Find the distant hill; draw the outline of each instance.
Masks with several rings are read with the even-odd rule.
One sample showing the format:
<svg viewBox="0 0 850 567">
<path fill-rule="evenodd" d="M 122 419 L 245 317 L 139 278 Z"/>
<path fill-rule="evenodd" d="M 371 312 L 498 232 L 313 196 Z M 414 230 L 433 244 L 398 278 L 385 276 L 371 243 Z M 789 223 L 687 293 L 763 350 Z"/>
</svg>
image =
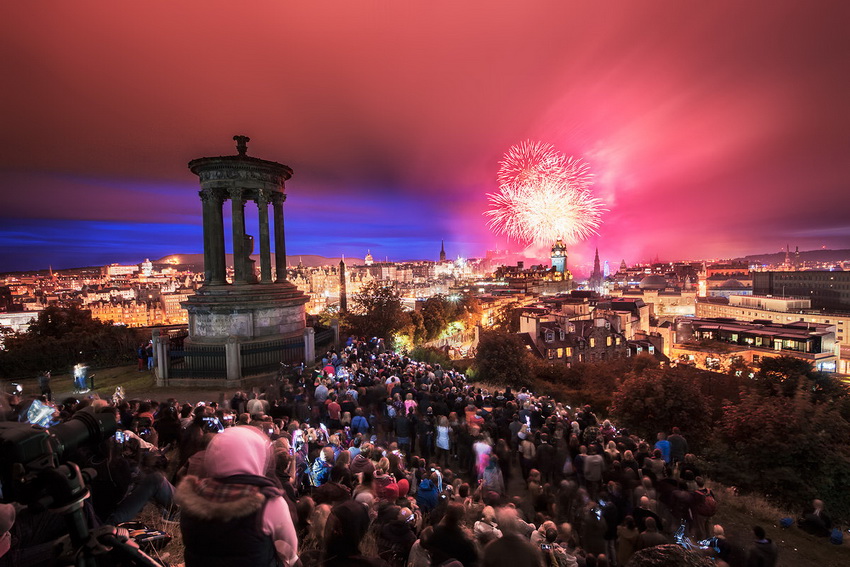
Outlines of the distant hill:
<svg viewBox="0 0 850 567">
<path fill-rule="evenodd" d="M 152 261 L 153 264 L 158 265 L 180 266 L 182 268 L 197 272 L 203 271 L 203 254 L 172 254 Z M 315 267 L 333 265 L 339 264 L 341 257 L 331 258 L 315 255 L 287 255 L 287 262 L 289 266 L 296 266 L 300 261 L 306 267 Z M 366 261 L 361 258 L 351 258 L 345 257 L 346 265 L 363 265 Z M 233 258 L 232 254 L 226 254 L 226 262 L 228 266 L 233 266 Z M 256 261 L 257 267 L 261 263 L 258 253 L 251 256 Z M 272 262 L 274 262 L 274 255 L 272 255 Z"/>
<path fill-rule="evenodd" d="M 830 250 L 819 249 L 821 250 L 800 251 L 800 260 L 806 262 L 818 262 L 822 263 L 835 262 L 850 261 L 850 249 Z M 736 259 L 749 263 L 772 264 L 778 264 L 784 262 L 786 252 L 781 252 L 751 255 Z"/>
</svg>

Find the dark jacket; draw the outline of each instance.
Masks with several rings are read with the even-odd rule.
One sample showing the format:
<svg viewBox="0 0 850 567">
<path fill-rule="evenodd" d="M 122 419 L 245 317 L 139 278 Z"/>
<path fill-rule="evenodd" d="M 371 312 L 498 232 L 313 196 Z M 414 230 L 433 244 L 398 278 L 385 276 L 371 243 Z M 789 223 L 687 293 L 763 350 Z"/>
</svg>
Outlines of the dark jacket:
<svg viewBox="0 0 850 567">
<path fill-rule="evenodd" d="M 195 477 L 187 477 L 178 489 L 178 496 L 181 506 L 181 530 L 185 548 L 186 567 L 201 566 L 272 566 L 281 565 L 277 555 L 272 537 L 263 533 L 262 520 L 267 498 L 258 490 L 242 497 L 218 501 L 202 497 L 196 493 L 197 486 Z"/>
<path fill-rule="evenodd" d="M 778 548 L 772 540 L 768 539 L 767 540 L 755 541 L 748 551 L 747 567 L 775 567 L 778 560 Z"/>
</svg>

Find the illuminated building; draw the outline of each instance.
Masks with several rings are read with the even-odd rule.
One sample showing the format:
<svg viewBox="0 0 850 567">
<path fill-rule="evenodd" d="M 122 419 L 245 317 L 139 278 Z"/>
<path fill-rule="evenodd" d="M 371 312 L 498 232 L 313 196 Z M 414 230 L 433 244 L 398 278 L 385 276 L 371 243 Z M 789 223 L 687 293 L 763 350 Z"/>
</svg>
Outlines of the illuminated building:
<svg viewBox="0 0 850 567">
<path fill-rule="evenodd" d="M 800 321 L 783 324 L 762 320 L 747 321 L 721 318 L 681 318 L 676 321 L 675 342 L 671 350 L 671 358 L 712 370 L 724 371 L 737 363 L 757 366 L 766 357 L 791 356 L 809 362 L 819 371 L 836 371 L 837 357 L 835 353 L 835 325 Z"/>
<path fill-rule="evenodd" d="M 839 358 L 836 371 L 850 375 L 850 312 L 827 311 L 812 309 L 811 299 L 799 297 L 761 296 L 751 296 L 731 296 L 727 298 L 701 299 L 696 303 L 696 316 L 703 318 L 730 318 L 742 320 L 760 320 L 780 324 L 799 322 L 832 325 L 836 326 L 835 342 L 837 354 Z"/>
<path fill-rule="evenodd" d="M 566 272 L 567 256 L 567 251 L 566 246 L 563 241 L 559 238 L 553 245 L 551 249 L 551 260 L 552 266 L 556 272 L 563 274 Z"/>
<path fill-rule="evenodd" d="M 531 312 L 527 312 L 520 315 L 520 336 L 532 354 L 540 359 L 569 366 L 576 363 L 588 363 L 608 361 L 629 357 L 630 353 L 626 337 L 615 329 L 604 317 L 595 317 L 589 320 L 577 320 L 569 321 L 565 319 Z"/>
</svg>

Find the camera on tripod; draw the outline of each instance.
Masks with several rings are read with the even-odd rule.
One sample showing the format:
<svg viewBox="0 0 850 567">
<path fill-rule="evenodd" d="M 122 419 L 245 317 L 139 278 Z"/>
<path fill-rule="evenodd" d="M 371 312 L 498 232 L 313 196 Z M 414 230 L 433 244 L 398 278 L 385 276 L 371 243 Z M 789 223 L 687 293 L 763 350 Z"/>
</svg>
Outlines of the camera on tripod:
<svg viewBox="0 0 850 567">
<path fill-rule="evenodd" d="M 24 423 L 0 422 L 0 499 L 4 502 L 17 502 L 23 504 L 35 504 L 49 497 L 45 483 L 46 477 L 52 477 L 54 473 L 48 471 L 59 468 L 63 456 L 83 445 L 100 443 L 116 431 L 117 425 L 114 414 L 108 413 L 95 414 L 79 411 L 73 418 L 62 424 L 46 429 Z M 51 502 L 43 501 L 44 505 L 50 506 Z"/>
<path fill-rule="evenodd" d="M 58 564 L 97 565 L 99 557 L 109 557 L 110 553 L 120 556 L 129 564 L 159 566 L 154 560 L 127 542 L 129 534 L 126 529 L 104 526 L 90 531 L 84 511 L 84 501 L 90 496 L 85 480 L 92 478 L 93 474 L 84 474 L 76 463 L 65 460 L 79 447 L 99 444 L 114 434 L 117 429 L 115 413 L 89 413 L 81 410 L 66 422 L 47 429 L 26 423 L 0 422 L 0 502 L 15 502 L 40 509 L 47 509 L 64 517 L 69 533 L 65 555 L 56 559 Z"/>
</svg>

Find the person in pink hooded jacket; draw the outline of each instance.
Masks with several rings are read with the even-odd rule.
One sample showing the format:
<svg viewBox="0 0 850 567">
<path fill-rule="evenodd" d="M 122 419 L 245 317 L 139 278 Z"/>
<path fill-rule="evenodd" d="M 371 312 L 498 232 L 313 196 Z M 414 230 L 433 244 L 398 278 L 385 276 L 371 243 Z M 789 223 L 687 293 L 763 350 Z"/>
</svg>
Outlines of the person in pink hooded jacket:
<svg viewBox="0 0 850 567">
<path fill-rule="evenodd" d="M 208 477 L 186 476 L 177 488 L 175 500 L 181 507 L 181 530 L 185 547 L 185 567 L 203 566 L 291 566 L 297 562 L 297 535 L 288 505 L 273 477 L 267 475 L 274 465 L 271 441 L 258 429 L 250 426 L 237 426 L 215 435 L 206 451 L 205 466 Z"/>
</svg>

